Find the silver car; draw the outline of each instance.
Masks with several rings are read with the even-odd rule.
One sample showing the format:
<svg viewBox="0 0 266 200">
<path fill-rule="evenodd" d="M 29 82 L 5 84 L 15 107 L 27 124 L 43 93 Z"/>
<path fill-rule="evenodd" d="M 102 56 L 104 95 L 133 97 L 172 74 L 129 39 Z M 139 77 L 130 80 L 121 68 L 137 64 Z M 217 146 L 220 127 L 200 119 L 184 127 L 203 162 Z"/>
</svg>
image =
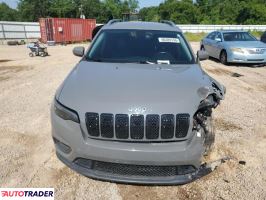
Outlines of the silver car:
<svg viewBox="0 0 266 200">
<path fill-rule="evenodd" d="M 204 72 L 200 66 L 199 60 L 208 58 L 205 52 L 199 51 L 196 58 L 182 33 L 173 23 L 165 21 L 161 23 L 143 22 L 120 22 L 116 20 L 112 20 L 97 33 L 89 49 L 85 52 L 83 47 L 74 47 L 73 54 L 83 57 L 62 84 L 57 91 L 51 109 L 52 134 L 58 158 L 72 169 L 86 176 L 98 179 L 119 182 L 150 184 L 176 184 L 187 183 L 199 177 L 202 156 L 209 151 L 214 141 L 214 136 L 212 120 L 212 110 L 218 106 L 225 94 L 225 87 Z"/>
<path fill-rule="evenodd" d="M 253 36 L 249 33 L 245 31 L 232 31 L 234 30 L 226 31 L 216 31 L 212 32 L 205 37 L 201 42 L 201 50 L 207 51 L 210 57 L 218 58 L 223 64 L 234 63 L 250 63 L 254 64 L 259 63 L 266 63 L 266 44 L 258 40 Z"/>
</svg>

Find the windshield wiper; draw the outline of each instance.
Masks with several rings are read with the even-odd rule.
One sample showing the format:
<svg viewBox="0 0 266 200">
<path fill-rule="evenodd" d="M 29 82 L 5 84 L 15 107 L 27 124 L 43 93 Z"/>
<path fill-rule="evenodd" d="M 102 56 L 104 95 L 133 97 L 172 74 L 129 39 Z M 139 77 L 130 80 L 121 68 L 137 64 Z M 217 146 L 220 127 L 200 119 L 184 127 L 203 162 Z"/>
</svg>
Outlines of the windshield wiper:
<svg viewBox="0 0 266 200">
<path fill-rule="evenodd" d="M 129 61 L 125 63 L 131 63 L 144 64 L 155 64 L 155 63 L 148 61 Z"/>
<path fill-rule="evenodd" d="M 138 63 L 143 64 L 156 64 L 154 62 L 146 61 L 141 61 Z"/>
<path fill-rule="evenodd" d="M 98 62 L 103 62 L 103 60 L 94 58 L 90 58 L 88 59 L 87 60 L 87 61 Z"/>
<path fill-rule="evenodd" d="M 116 62 L 123 63 L 131 63 L 146 64 L 157 64 L 149 61 L 119 61 L 121 62 L 118 61 Z M 87 61 L 98 62 L 105 62 L 101 59 L 97 58 L 90 58 L 88 59 L 87 60 Z M 112 61 L 108 61 L 111 62 L 115 62 L 113 59 Z"/>
</svg>

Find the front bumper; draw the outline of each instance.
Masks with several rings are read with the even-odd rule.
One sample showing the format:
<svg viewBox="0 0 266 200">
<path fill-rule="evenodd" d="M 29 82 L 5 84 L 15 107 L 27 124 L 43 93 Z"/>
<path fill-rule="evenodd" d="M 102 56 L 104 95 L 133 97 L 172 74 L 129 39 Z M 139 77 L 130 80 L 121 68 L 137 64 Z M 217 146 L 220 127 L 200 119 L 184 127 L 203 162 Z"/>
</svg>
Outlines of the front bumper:
<svg viewBox="0 0 266 200">
<path fill-rule="evenodd" d="M 266 63 L 266 53 L 262 54 L 248 54 L 246 53 L 244 54 L 232 52 L 229 52 L 228 54 L 227 61 L 231 63 L 246 63 L 255 64 Z"/>
<path fill-rule="evenodd" d="M 79 124 L 69 121 L 61 120 L 52 110 L 51 114 L 52 122 L 52 134 L 55 141 L 56 152 L 59 159 L 72 169 L 86 176 L 97 179 L 115 182 L 123 182 L 137 184 L 182 184 L 190 182 L 196 178 L 198 170 L 200 167 L 200 161 L 204 150 L 202 137 L 197 137 L 195 133 L 189 140 L 176 142 L 158 143 L 132 143 L 96 140 L 88 138 L 82 132 Z M 155 166 L 192 166 L 196 169 L 190 173 L 172 176 L 129 176 L 125 174 L 116 174 L 108 173 L 79 165 L 76 160 L 80 158 L 95 161 L 100 161 L 110 163 L 115 163 L 128 165 Z M 57 145 L 61 143 L 62 145 Z"/>
<path fill-rule="evenodd" d="M 199 174 L 201 173 L 200 169 L 195 170 L 195 172 L 187 174 L 168 177 L 164 177 L 138 176 L 133 176 L 123 175 L 123 176 L 115 174 L 106 173 L 87 168 L 79 165 L 74 162 L 70 162 L 70 161 L 63 157 L 57 152 L 57 157 L 67 166 L 73 170 L 83 175 L 94 179 L 119 183 L 141 184 L 150 185 L 176 185 L 185 184 L 193 181 L 210 172 L 208 172 L 202 175 Z"/>
</svg>

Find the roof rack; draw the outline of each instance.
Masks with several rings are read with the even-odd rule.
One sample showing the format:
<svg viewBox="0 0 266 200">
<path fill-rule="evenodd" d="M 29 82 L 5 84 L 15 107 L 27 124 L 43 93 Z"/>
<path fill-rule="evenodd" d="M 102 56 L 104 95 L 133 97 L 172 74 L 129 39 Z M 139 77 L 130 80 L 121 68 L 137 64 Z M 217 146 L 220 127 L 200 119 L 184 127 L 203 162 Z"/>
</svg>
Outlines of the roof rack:
<svg viewBox="0 0 266 200">
<path fill-rule="evenodd" d="M 167 20 L 162 20 L 159 22 L 167 24 L 171 26 L 176 26 L 174 22 Z"/>
<path fill-rule="evenodd" d="M 111 25 L 118 22 L 122 22 L 122 19 L 113 19 L 109 21 L 108 21 L 107 25 Z"/>
</svg>

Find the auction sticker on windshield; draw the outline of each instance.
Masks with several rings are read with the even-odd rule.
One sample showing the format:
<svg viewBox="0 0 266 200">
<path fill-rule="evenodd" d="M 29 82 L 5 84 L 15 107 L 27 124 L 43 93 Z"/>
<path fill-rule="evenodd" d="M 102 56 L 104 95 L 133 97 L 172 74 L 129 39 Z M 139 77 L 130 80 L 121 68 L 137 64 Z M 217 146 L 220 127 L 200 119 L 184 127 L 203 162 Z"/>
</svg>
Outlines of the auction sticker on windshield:
<svg viewBox="0 0 266 200">
<path fill-rule="evenodd" d="M 54 188 L 0 188 L 0 200 L 41 200 L 54 200 Z"/>
<path fill-rule="evenodd" d="M 177 38 L 164 38 L 160 37 L 159 39 L 158 37 L 159 42 L 164 43 L 180 43 L 180 40 Z"/>
</svg>

